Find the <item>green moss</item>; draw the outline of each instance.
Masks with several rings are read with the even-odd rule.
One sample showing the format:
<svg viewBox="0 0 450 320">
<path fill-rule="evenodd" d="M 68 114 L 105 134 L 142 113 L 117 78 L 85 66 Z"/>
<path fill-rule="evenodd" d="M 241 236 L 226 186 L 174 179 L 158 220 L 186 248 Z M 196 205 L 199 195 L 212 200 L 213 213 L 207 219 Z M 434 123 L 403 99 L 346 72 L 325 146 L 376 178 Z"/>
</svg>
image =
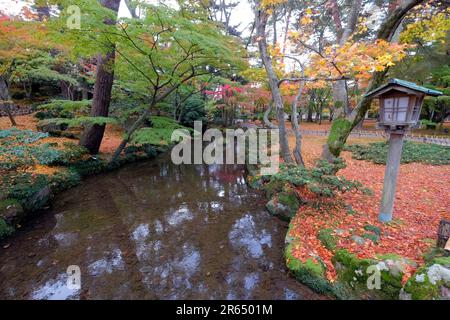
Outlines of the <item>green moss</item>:
<svg viewBox="0 0 450 320">
<path fill-rule="evenodd" d="M 331 229 L 322 229 L 318 232 L 317 237 L 326 248 L 332 251 L 334 251 L 336 248 L 337 242 L 334 236 L 333 235 L 333 230 Z"/>
<path fill-rule="evenodd" d="M 337 250 L 332 260 L 336 268 L 339 281 L 345 288 L 345 292 L 349 295 L 344 298 L 351 298 L 358 297 L 369 294 L 367 286 L 367 280 L 368 276 L 367 272 L 367 268 L 375 263 L 371 260 L 365 259 L 358 259 L 354 254 L 350 253 L 346 250 Z"/>
<path fill-rule="evenodd" d="M 416 273 L 408 280 L 404 287 L 405 292 L 411 295 L 411 299 L 416 300 L 431 300 L 439 298 L 440 293 L 439 291 L 439 287 L 437 284 L 433 285 L 430 281 L 427 274 L 427 267 L 424 266 L 418 269 Z"/>
<path fill-rule="evenodd" d="M 326 279 L 325 274 L 325 268 L 322 264 L 310 259 L 303 263 L 292 255 L 292 244 L 289 244 L 286 248 L 285 252 L 286 262 L 289 269 L 299 281 L 305 284 L 316 292 L 324 294 L 330 294 L 334 295 L 334 290 L 332 284 Z"/>
<path fill-rule="evenodd" d="M 438 257 L 434 258 L 430 264 L 439 264 L 445 266 L 450 266 L 450 256 L 446 256 L 448 257 Z"/>
<path fill-rule="evenodd" d="M 13 233 L 14 230 L 15 229 L 10 226 L 1 218 L 0 219 L 0 239 L 9 235 Z"/>
<path fill-rule="evenodd" d="M 334 156 L 338 157 L 345 144 L 347 137 L 351 130 L 352 126 L 352 122 L 343 118 L 340 118 L 333 120 L 331 129 L 328 138 L 327 143 L 330 151 Z"/>
<path fill-rule="evenodd" d="M 377 255 L 377 258 L 380 260 L 399 260 L 403 258 L 401 256 L 397 254 L 388 253 L 386 254 Z"/>
<path fill-rule="evenodd" d="M 378 236 L 382 235 L 381 234 L 381 229 L 378 227 L 373 225 L 367 224 L 369 225 L 365 225 L 364 228 L 365 230 L 373 233 L 377 235 Z"/>
<path fill-rule="evenodd" d="M 44 203 L 44 199 L 40 199 L 39 197 L 36 197 L 40 192 L 49 186 L 50 182 L 48 176 L 44 175 L 36 175 L 34 176 L 29 173 L 24 173 L 22 174 L 11 174 L 4 177 L 2 182 L 3 186 L 6 186 L 6 194 L 8 198 L 12 198 L 16 199 L 22 206 L 26 211 L 32 211 L 40 208 Z"/>
<path fill-rule="evenodd" d="M 377 244 L 379 240 L 380 237 L 378 235 L 371 233 L 366 233 L 362 235 L 362 238 L 370 240 L 374 243 Z"/>
<path fill-rule="evenodd" d="M 300 203 L 295 193 L 285 189 L 284 191 L 278 194 L 278 202 L 289 207 L 294 213 L 294 215 L 297 211 L 300 205 Z"/>
<path fill-rule="evenodd" d="M 285 208 L 284 212 L 281 212 L 277 215 L 282 219 L 288 221 L 290 221 L 296 214 L 300 206 L 300 202 L 293 188 L 289 186 L 285 186 L 282 192 L 278 193 L 278 200 L 277 200 L 279 204 L 285 207 Z"/>
<path fill-rule="evenodd" d="M 269 199 L 273 197 L 274 195 L 282 190 L 285 184 L 283 181 L 275 180 L 271 180 L 271 181 L 265 184 L 264 183 L 263 189 L 264 189 L 266 193 L 266 197 Z"/>
</svg>

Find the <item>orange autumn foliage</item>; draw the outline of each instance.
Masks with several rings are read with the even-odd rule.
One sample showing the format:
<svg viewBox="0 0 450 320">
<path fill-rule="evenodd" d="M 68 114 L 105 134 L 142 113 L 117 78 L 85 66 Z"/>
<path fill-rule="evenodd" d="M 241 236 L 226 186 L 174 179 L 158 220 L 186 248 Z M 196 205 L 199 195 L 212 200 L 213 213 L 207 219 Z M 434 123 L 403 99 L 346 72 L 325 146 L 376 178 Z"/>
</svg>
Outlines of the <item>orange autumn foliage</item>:
<svg viewBox="0 0 450 320">
<path fill-rule="evenodd" d="M 373 191 L 373 195 L 366 195 L 359 193 L 348 193 L 338 196 L 338 200 L 343 201 L 348 207 L 335 207 L 331 210 L 319 210 L 308 207 L 301 207 L 296 216 L 292 219 L 290 233 L 297 245 L 293 249 L 293 256 L 304 262 L 308 259 L 319 257 L 327 267 L 327 278 L 331 281 L 336 280 L 336 273 L 332 261 L 333 253 L 324 246 L 317 237 L 319 230 L 328 229 L 336 230 L 333 235 L 337 241 L 337 247 L 347 250 L 360 258 L 376 258 L 381 255 L 388 254 L 396 254 L 423 265 L 423 254 L 435 244 L 438 226 L 441 219 L 450 219 L 450 190 L 448 186 L 450 182 L 450 165 L 436 166 L 417 163 L 401 164 L 394 213 L 394 219 L 392 223 L 386 224 L 378 222 L 378 213 L 383 185 L 385 166 L 365 161 L 354 160 L 349 152 L 344 152 L 343 155 L 348 167 L 338 172 L 339 175 L 351 180 L 358 180 Z M 303 155 L 308 166 L 312 166 L 314 162 L 320 155 L 323 138 L 306 136 L 303 140 Z M 381 236 L 378 244 L 366 239 L 364 245 L 359 245 L 352 240 L 352 235 L 362 235 L 367 232 L 363 227 L 367 225 L 378 226 L 381 230 Z M 415 269 L 408 267 L 404 274 L 404 282 L 412 275 Z M 347 211 L 350 206 L 352 210 L 352 215 Z M 297 190 L 302 194 L 303 190 Z M 363 141 L 359 138 L 358 143 Z"/>
</svg>

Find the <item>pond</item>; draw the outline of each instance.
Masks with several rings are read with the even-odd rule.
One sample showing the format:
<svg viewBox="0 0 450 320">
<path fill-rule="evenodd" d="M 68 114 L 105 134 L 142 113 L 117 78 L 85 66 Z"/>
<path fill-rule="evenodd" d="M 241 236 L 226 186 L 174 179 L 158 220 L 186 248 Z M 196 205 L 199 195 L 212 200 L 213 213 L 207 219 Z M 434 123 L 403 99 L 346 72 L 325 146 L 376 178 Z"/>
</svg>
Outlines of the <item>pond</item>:
<svg viewBox="0 0 450 320">
<path fill-rule="evenodd" d="M 0 299 L 319 299 L 324 298 L 297 282 L 286 270 L 283 256 L 284 238 L 288 225 L 266 212 L 264 196 L 246 186 L 244 166 L 222 165 L 173 165 L 168 154 L 155 160 L 133 164 L 116 171 L 88 178 L 81 185 L 60 194 L 53 201 L 50 209 L 40 214 L 0 247 Z M 81 273 L 81 289 L 68 289 L 66 269 L 71 265 L 79 266 Z"/>
</svg>

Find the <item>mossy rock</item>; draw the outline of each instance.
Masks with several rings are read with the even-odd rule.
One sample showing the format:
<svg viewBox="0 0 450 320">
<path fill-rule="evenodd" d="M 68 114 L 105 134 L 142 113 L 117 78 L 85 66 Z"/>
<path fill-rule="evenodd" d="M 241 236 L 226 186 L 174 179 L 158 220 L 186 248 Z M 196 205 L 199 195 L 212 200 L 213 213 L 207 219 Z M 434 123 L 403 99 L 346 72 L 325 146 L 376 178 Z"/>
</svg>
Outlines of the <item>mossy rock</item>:
<svg viewBox="0 0 450 320">
<path fill-rule="evenodd" d="M 339 281 L 342 285 L 344 289 L 342 298 L 348 299 L 366 297 L 365 291 L 367 291 L 367 282 L 368 276 L 366 271 L 369 266 L 373 265 L 373 261 L 358 259 L 355 255 L 350 253 L 346 250 L 338 250 L 335 254 L 332 260 L 337 272 Z"/>
<path fill-rule="evenodd" d="M 15 199 L 6 199 L 0 201 L 0 218 L 2 218 L 7 224 L 12 225 L 13 225 L 22 219 L 24 214 L 24 211 L 21 204 Z"/>
<path fill-rule="evenodd" d="M 293 191 L 285 188 L 282 192 L 279 193 L 270 200 L 266 205 L 267 210 L 273 215 L 278 217 L 283 220 L 290 221 L 296 214 L 300 206 L 300 202 L 297 197 Z"/>
<path fill-rule="evenodd" d="M 438 257 L 429 262 L 428 264 L 419 268 L 413 276 L 408 280 L 403 289 L 402 295 L 402 299 L 423 300 L 450 300 L 450 257 Z"/>
<path fill-rule="evenodd" d="M 285 252 L 286 264 L 288 268 L 299 281 L 319 293 L 326 294 L 334 295 L 334 289 L 332 284 L 326 279 L 325 274 L 326 269 L 322 263 L 309 259 L 303 262 L 296 258 L 292 254 L 293 242 L 286 247 Z"/>
<path fill-rule="evenodd" d="M 360 259 L 346 250 L 339 250 L 333 258 L 333 262 L 338 273 L 339 282 L 347 287 L 347 292 L 354 298 L 359 298 L 391 300 L 399 299 L 402 288 L 402 280 L 406 265 L 415 266 L 415 262 L 409 260 L 396 255 L 386 255 L 377 258 L 381 260 L 369 259 Z M 380 272 L 380 288 L 368 289 L 368 280 L 373 283 L 373 276 L 376 269 Z M 375 268 L 370 271 L 369 267 Z"/>
<path fill-rule="evenodd" d="M 428 263 L 432 262 L 435 259 L 441 257 L 449 257 L 450 253 L 443 248 L 439 247 L 431 247 L 423 256 L 425 261 Z M 434 243 L 436 240 L 433 239 Z"/>
<path fill-rule="evenodd" d="M 260 171 L 258 166 L 255 164 L 251 164 L 247 163 L 245 166 L 245 168 L 247 175 L 251 176 L 255 176 L 259 175 Z"/>
</svg>

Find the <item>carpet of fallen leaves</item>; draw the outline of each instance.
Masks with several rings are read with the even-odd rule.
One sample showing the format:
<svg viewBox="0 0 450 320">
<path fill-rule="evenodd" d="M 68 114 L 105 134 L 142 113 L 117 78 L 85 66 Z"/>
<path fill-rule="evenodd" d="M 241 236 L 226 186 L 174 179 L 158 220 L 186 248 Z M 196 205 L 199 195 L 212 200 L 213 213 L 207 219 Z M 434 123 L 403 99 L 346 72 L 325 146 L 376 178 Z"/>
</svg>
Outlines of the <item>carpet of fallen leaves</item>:
<svg viewBox="0 0 450 320">
<path fill-rule="evenodd" d="M 122 139 L 123 131 L 120 127 L 112 125 L 107 125 L 100 149 L 100 153 L 108 154 L 112 154 L 119 145 Z M 24 130 L 30 130 L 37 131 L 36 126 L 38 121 L 33 114 L 16 116 L 15 117 L 17 124 L 17 129 Z M 50 137 L 40 141 L 41 143 L 56 142 L 59 144 L 70 141 L 77 143 L 78 141 L 73 139 L 63 138 L 54 138 Z M 11 128 L 11 124 L 8 117 L 0 117 L 0 130 L 3 130 Z"/>
<path fill-rule="evenodd" d="M 327 249 L 323 245 L 317 238 L 317 234 L 321 229 L 330 228 L 335 231 L 333 235 L 338 241 L 338 247 L 346 249 L 361 258 L 375 258 L 380 255 L 387 254 L 396 254 L 409 259 L 418 263 L 423 263 L 423 254 L 436 243 L 438 226 L 441 219 L 450 219 L 450 166 L 436 166 L 414 163 L 401 165 L 399 176 L 392 222 L 388 224 L 378 223 L 378 215 L 383 185 L 385 166 L 352 159 L 349 151 L 342 154 L 347 164 L 346 168 L 338 172 L 340 176 L 361 182 L 373 191 L 373 195 L 365 195 L 359 192 L 344 194 L 337 197 L 347 205 L 320 212 L 310 208 L 301 208 L 292 222 L 291 234 L 299 245 L 294 246 L 293 255 L 303 261 L 320 257 L 327 267 L 327 278 L 333 282 L 337 277 L 331 260 L 333 253 Z M 306 136 L 303 140 L 303 156 L 307 166 L 311 166 L 320 156 L 325 139 L 320 137 L 311 137 Z M 363 245 L 357 244 L 351 239 L 352 235 L 361 235 L 368 232 L 362 228 L 366 225 L 372 225 L 381 228 L 381 237 L 377 244 L 367 239 Z M 374 141 L 373 139 L 349 139 L 349 143 L 366 143 Z M 405 272 L 404 282 L 414 270 L 410 269 Z M 290 144 L 294 145 L 294 138 L 290 137 Z M 352 208 L 352 215 L 348 212 Z"/>
</svg>

